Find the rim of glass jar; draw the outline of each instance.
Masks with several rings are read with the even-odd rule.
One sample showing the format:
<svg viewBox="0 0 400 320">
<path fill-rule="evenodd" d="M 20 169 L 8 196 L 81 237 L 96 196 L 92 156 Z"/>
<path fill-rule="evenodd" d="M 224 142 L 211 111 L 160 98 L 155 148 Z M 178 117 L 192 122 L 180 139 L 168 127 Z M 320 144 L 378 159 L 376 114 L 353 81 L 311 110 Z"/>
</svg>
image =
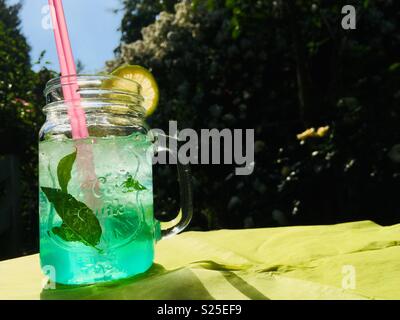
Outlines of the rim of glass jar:
<svg viewBox="0 0 400 320">
<path fill-rule="evenodd" d="M 126 100 L 119 100 L 115 97 L 107 99 L 103 97 L 101 99 L 105 101 L 110 100 L 104 105 L 128 105 L 131 110 L 144 117 L 145 115 L 145 110 L 142 105 L 144 98 L 140 95 L 141 85 L 136 81 L 112 75 L 104 74 L 93 75 L 87 74 L 80 74 L 82 75 L 60 76 L 52 79 L 47 82 L 45 87 L 44 94 L 46 98 L 53 92 L 59 89 L 61 90 L 63 86 L 73 85 L 77 83 L 80 88 L 85 88 L 85 84 L 89 83 L 93 84 L 97 82 L 98 86 L 97 90 L 102 91 L 100 92 L 116 95 L 121 95 L 130 96 L 137 100 L 139 103 L 130 102 Z M 112 80 L 129 85 L 135 84 L 137 87 L 137 93 L 123 89 L 109 88 L 102 88 L 101 85 L 103 81 L 114 81 Z M 59 107 L 65 107 L 67 100 L 61 98 L 59 101 L 55 101 L 48 103 L 44 106 L 43 111 L 45 113 L 51 109 Z M 88 101 L 101 100 L 97 97 L 95 98 L 81 98 L 81 100 L 86 102 Z M 82 92 L 85 90 L 79 89 L 77 90 Z"/>
</svg>

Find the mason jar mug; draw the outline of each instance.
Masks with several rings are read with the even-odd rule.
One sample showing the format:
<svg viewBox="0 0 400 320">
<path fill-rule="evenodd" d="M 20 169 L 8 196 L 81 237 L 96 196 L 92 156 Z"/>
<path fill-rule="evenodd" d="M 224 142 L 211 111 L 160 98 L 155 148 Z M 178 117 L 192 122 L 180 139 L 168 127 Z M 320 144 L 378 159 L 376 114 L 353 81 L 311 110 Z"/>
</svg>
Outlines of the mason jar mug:
<svg viewBox="0 0 400 320">
<path fill-rule="evenodd" d="M 162 238 L 177 234 L 187 226 L 192 216 L 192 201 L 189 168 L 178 163 L 178 175 L 180 186 L 181 209 L 177 218 L 171 223 L 161 223 L 154 218 L 153 198 L 152 156 L 157 150 L 157 141 L 146 124 L 140 85 L 129 80 L 107 75 L 95 76 L 76 76 L 73 80 L 63 77 L 51 80 L 46 86 L 45 93 L 47 103 L 44 109 L 46 120 L 40 132 L 39 153 L 39 189 L 40 255 L 41 265 L 52 282 L 70 285 L 89 284 L 126 278 L 146 271 L 153 263 L 155 243 Z M 69 109 L 72 103 L 64 99 L 63 91 L 72 81 L 76 81 L 80 96 L 79 109 L 84 111 L 89 138 L 73 140 Z M 137 88 L 133 90 L 115 89 L 106 84 L 111 81 L 126 82 L 121 88 Z"/>
</svg>

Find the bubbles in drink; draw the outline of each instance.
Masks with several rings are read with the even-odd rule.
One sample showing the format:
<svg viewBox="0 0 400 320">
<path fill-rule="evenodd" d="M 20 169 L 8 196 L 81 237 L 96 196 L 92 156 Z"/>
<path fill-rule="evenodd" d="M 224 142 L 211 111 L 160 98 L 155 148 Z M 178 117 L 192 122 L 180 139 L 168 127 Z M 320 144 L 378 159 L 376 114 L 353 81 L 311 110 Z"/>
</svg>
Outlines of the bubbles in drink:
<svg viewBox="0 0 400 320">
<path fill-rule="evenodd" d="M 69 204 L 70 208 L 74 208 L 74 201 L 78 201 L 88 207 L 99 222 L 101 229 L 100 240 L 96 246 L 91 246 L 80 239 L 78 234 L 73 230 L 63 228 L 63 220 L 45 195 L 41 191 L 40 198 L 41 260 L 44 265 L 54 265 L 57 269 L 57 281 L 61 283 L 78 283 L 87 283 L 115 279 L 129 276 L 145 271 L 152 262 L 154 242 L 153 238 L 154 222 L 153 218 L 152 163 L 146 158 L 145 150 L 151 146 L 144 135 L 134 135 L 130 137 L 116 137 L 98 138 L 92 146 L 97 179 L 91 182 L 90 191 L 98 201 L 95 208 L 85 202 L 85 190 L 82 190 L 75 163 L 72 169 L 71 179 L 68 184 Z M 40 143 L 40 186 L 55 189 L 60 189 L 57 177 L 57 166 L 62 158 L 74 152 L 74 141 L 45 141 Z M 55 227 L 62 231 L 54 232 Z M 91 224 L 88 228 L 90 237 Z"/>
</svg>

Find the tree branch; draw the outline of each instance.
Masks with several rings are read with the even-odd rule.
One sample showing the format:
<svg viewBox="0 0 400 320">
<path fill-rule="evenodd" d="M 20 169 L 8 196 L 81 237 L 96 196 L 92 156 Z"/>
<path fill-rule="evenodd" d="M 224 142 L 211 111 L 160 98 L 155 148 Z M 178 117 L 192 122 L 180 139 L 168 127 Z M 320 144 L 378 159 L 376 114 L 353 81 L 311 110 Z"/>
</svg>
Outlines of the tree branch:
<svg viewBox="0 0 400 320">
<path fill-rule="evenodd" d="M 307 56 L 306 57 L 305 43 L 302 35 L 300 31 L 300 27 L 298 21 L 298 9 L 294 0 L 286 0 L 286 8 L 289 28 L 293 41 L 294 50 L 297 68 L 297 74 L 298 94 L 300 105 L 300 114 L 305 127 L 311 127 L 314 123 L 314 105 L 312 91 L 312 81 L 310 75 Z"/>
</svg>

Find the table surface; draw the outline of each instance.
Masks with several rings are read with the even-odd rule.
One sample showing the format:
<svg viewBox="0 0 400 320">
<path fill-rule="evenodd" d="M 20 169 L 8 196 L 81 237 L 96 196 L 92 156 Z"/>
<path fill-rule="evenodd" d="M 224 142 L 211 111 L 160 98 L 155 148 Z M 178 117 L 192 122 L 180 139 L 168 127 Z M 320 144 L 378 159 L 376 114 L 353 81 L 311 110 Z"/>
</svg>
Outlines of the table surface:
<svg viewBox="0 0 400 320">
<path fill-rule="evenodd" d="M 59 287 L 54 290 L 42 290 L 45 281 L 40 271 L 38 254 L 31 256 L 0 262 L 0 299 L 205 299 L 243 300 L 248 299 L 400 299 L 400 225 L 383 227 L 369 221 L 364 221 L 328 226 L 308 226 L 242 230 L 226 230 L 207 232 L 187 232 L 168 240 L 163 240 L 157 244 L 155 264 L 149 271 L 142 275 L 120 282 L 82 287 Z"/>
</svg>

